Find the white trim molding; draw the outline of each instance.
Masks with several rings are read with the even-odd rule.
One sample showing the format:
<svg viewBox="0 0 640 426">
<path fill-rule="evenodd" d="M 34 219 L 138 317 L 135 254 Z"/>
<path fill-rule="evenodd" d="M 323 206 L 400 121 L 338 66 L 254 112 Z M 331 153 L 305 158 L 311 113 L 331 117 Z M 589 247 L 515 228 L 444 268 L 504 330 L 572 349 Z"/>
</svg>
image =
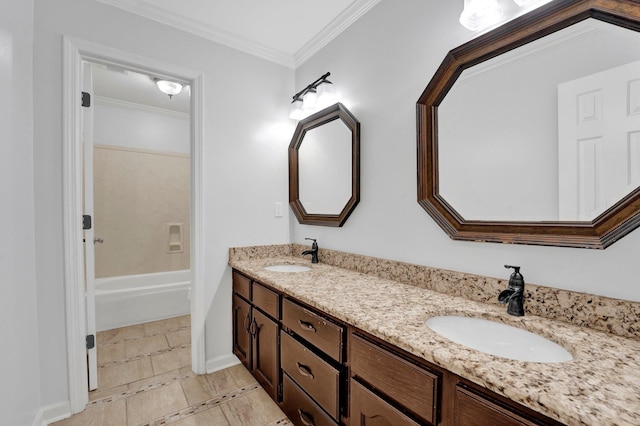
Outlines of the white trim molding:
<svg viewBox="0 0 640 426">
<path fill-rule="evenodd" d="M 83 197 L 82 182 L 82 145 L 80 115 L 80 100 L 82 68 L 83 61 L 123 66 L 132 70 L 184 81 L 191 85 L 191 141 L 192 207 L 191 246 L 192 288 L 193 293 L 191 318 L 192 332 L 193 371 L 200 374 L 206 371 L 204 326 L 206 313 L 204 303 L 203 254 L 203 206 L 202 199 L 203 177 L 202 162 L 203 128 L 203 74 L 195 70 L 78 39 L 64 35 L 63 42 L 63 207 L 66 311 L 69 387 L 69 413 L 74 414 L 83 410 L 88 402 L 86 346 L 86 306 L 84 290 L 84 254 L 82 248 L 82 201 Z"/>
<path fill-rule="evenodd" d="M 307 43 L 297 52 L 293 55 L 294 69 L 301 65 L 350 26 L 373 7 L 382 0 L 357 0 L 337 17 L 319 33 Z"/>
<path fill-rule="evenodd" d="M 71 415 L 69 401 L 62 402 L 48 405 L 44 407 L 40 408 L 33 423 L 33 426 L 46 426 L 50 424 L 70 417 Z"/>
<path fill-rule="evenodd" d="M 230 367 L 237 365 L 241 363 L 239 359 L 232 354 L 220 356 L 209 360 L 207 360 L 206 366 L 206 373 L 209 374 Z"/>
<path fill-rule="evenodd" d="M 293 55 L 287 53 L 248 39 L 238 35 L 184 16 L 179 16 L 159 6 L 140 1 L 120 0 L 97 0 L 98 2 L 113 6 L 158 22 L 190 33 L 266 60 L 294 69 L 303 63 L 331 41 L 379 2 L 381 0 L 356 0 L 315 36 Z"/>
<path fill-rule="evenodd" d="M 121 100 L 115 99 L 109 97 L 99 96 L 96 95 L 92 97 L 96 104 L 138 111 L 157 114 L 161 114 L 166 116 L 184 119 L 188 119 L 190 115 L 189 113 L 157 107 Z"/>
</svg>

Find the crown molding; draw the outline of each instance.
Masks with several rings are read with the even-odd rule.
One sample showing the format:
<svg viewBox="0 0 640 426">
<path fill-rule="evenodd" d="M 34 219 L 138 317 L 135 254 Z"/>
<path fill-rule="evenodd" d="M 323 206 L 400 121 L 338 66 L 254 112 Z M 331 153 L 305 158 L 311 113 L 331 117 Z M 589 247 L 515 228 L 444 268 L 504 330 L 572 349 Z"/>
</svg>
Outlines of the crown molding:
<svg viewBox="0 0 640 426">
<path fill-rule="evenodd" d="M 229 47 L 290 68 L 294 67 L 293 57 L 285 53 L 212 26 L 207 25 L 192 19 L 176 15 L 159 7 L 143 2 L 139 2 L 132 3 L 125 0 L 96 0 L 96 1 L 119 8 L 155 21 L 193 34 Z"/>
<path fill-rule="evenodd" d="M 297 52 L 293 55 L 294 69 L 301 65 L 345 30 L 373 7 L 382 0 L 356 0 L 353 4 L 346 9 L 319 33 L 307 43 Z"/>
<path fill-rule="evenodd" d="M 207 25 L 192 19 L 176 15 L 157 6 L 140 1 L 132 2 L 125 0 L 95 0 L 97 1 L 144 17 L 155 21 L 193 34 L 263 59 L 294 69 L 306 61 L 379 2 L 381 0 L 357 0 L 338 16 L 317 35 L 292 56 L 286 53 L 212 26 Z"/>
<path fill-rule="evenodd" d="M 184 112 L 146 105 L 102 96 L 94 96 L 94 99 L 97 104 L 121 108 L 126 108 L 131 110 L 135 110 L 175 117 L 176 118 L 189 119 L 190 114 Z"/>
</svg>

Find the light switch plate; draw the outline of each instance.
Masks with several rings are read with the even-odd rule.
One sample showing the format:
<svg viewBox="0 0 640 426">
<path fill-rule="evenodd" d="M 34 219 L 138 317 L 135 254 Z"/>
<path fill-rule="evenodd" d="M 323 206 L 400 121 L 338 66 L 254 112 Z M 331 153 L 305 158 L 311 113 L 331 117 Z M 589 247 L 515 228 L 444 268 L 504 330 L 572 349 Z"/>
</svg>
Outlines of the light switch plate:
<svg viewBox="0 0 640 426">
<path fill-rule="evenodd" d="M 281 202 L 275 202 L 274 207 L 274 216 L 277 217 L 283 217 L 283 203 Z"/>
</svg>

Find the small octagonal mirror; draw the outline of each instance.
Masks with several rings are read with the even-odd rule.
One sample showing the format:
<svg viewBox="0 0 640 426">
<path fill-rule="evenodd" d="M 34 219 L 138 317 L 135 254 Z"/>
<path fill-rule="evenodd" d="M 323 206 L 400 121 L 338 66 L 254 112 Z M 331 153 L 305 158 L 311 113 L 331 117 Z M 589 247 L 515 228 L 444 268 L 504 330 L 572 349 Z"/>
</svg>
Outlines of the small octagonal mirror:
<svg viewBox="0 0 640 426">
<path fill-rule="evenodd" d="M 342 104 L 337 103 L 299 122 L 289 147 L 289 203 L 299 223 L 304 224 L 341 227 L 359 202 L 359 167 L 360 123 Z"/>
</svg>

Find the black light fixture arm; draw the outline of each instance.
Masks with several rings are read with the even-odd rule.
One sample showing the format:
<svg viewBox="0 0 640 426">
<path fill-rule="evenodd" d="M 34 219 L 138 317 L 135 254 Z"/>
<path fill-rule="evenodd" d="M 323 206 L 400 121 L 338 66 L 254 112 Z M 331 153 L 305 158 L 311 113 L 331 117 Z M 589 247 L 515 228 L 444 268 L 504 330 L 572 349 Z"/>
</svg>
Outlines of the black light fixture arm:
<svg viewBox="0 0 640 426">
<path fill-rule="evenodd" d="M 293 101 L 292 102 L 302 99 L 303 96 L 307 93 L 313 90 L 321 83 L 325 81 L 329 82 L 326 79 L 330 76 L 330 72 L 327 72 L 319 78 L 302 90 L 294 95 L 293 97 Z"/>
</svg>

